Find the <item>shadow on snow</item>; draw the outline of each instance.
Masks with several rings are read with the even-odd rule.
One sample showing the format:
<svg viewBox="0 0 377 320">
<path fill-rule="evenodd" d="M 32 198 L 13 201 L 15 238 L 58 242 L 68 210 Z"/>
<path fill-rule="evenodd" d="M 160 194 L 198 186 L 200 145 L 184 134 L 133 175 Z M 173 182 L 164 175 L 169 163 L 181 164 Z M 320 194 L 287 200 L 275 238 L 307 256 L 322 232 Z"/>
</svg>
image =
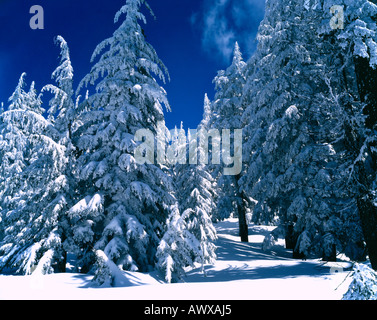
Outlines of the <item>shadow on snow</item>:
<svg viewBox="0 0 377 320">
<path fill-rule="evenodd" d="M 226 221 L 219 224 L 217 228 L 219 234 L 219 238 L 216 243 L 217 247 L 217 262 L 214 266 L 208 265 L 204 267 L 205 273 L 200 272 L 201 268 L 194 269 L 188 272 L 184 281 L 189 282 L 223 282 L 239 280 L 268 279 L 276 279 L 293 278 L 303 276 L 319 277 L 330 274 L 330 268 L 319 265 L 317 261 L 304 261 L 292 259 L 292 251 L 286 249 L 280 245 L 274 246 L 271 250 L 266 252 L 262 250 L 261 243 L 257 242 L 242 243 L 228 238 L 225 234 L 233 236 L 238 236 L 238 229 L 233 222 Z M 262 227 L 251 225 L 249 228 L 249 235 L 266 235 L 270 232 Z"/>
</svg>

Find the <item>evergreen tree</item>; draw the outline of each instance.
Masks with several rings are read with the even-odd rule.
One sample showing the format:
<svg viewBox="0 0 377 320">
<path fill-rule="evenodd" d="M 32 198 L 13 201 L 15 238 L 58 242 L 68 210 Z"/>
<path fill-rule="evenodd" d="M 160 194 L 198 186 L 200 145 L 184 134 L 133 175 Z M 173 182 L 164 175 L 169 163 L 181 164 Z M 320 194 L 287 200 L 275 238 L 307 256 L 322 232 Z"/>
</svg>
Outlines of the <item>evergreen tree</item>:
<svg viewBox="0 0 377 320">
<path fill-rule="evenodd" d="M 354 266 L 352 273 L 353 280 L 352 281 L 347 292 L 343 296 L 342 300 L 377 300 L 377 276 L 375 271 L 366 265 L 362 264 L 357 264 L 357 262 Z"/>
<path fill-rule="evenodd" d="M 200 263 L 202 272 L 204 272 L 204 264 L 214 264 L 217 257 L 215 252 L 216 248 L 214 242 L 217 238 L 216 230 L 212 223 L 211 217 L 205 209 L 206 205 L 206 199 L 203 198 L 197 188 L 195 188 L 190 195 L 190 207 L 182 213 L 182 218 L 186 224 L 186 229 L 194 236 L 188 238 L 188 242 L 192 243 L 191 239 L 196 239 L 192 254 L 194 262 Z"/>
<path fill-rule="evenodd" d="M 79 98 L 74 102 L 73 80 L 74 72 L 71 62 L 68 44 L 62 36 L 56 36 L 55 43 L 60 47 L 60 64 L 52 74 L 52 79 L 55 79 L 56 85 L 48 84 L 41 90 L 51 92 L 54 96 L 50 101 L 50 107 L 48 110 L 48 119 L 59 133 L 58 141 L 65 149 L 65 156 L 67 163 L 64 168 L 64 175 L 67 180 L 67 184 L 64 195 L 66 204 L 66 208 L 70 208 L 74 205 L 74 201 L 76 197 L 77 181 L 75 174 L 77 150 L 72 141 L 73 134 L 79 126 L 77 117 Z M 67 251 L 71 250 L 70 246 L 72 242 L 71 228 L 67 213 L 61 217 L 61 222 L 60 226 L 61 230 L 64 249 L 64 262 L 66 259 Z M 63 263 L 61 272 L 65 270 L 65 263 Z"/>
<path fill-rule="evenodd" d="M 182 218 L 188 231 L 197 239 L 199 246 L 195 247 L 192 253 L 192 260 L 201 264 L 203 271 L 204 264 L 210 264 L 214 262 L 216 258 L 215 252 L 216 248 L 213 243 L 217 238 L 216 231 L 212 223 L 212 217 L 217 205 L 214 200 L 216 197 L 216 188 L 215 181 L 208 171 L 208 166 L 202 163 L 195 164 L 191 163 L 186 165 L 178 164 L 176 169 L 175 184 L 178 191 L 177 197 L 179 201 L 179 208 L 182 213 Z M 189 142 L 196 138 L 198 149 L 196 150 L 198 159 L 200 154 L 206 152 L 206 150 L 200 150 L 202 146 L 199 142 L 202 134 L 203 122 L 196 132 L 195 138 L 191 136 L 193 131 L 189 130 L 188 141 Z M 187 142 L 184 149 L 190 154 L 189 145 Z M 205 120 L 207 110 L 205 110 L 204 119 Z"/>
<path fill-rule="evenodd" d="M 241 99 L 246 79 L 245 72 L 246 64 L 243 59 L 238 43 L 236 41 L 235 45 L 232 64 L 224 71 L 224 70 L 219 71 L 213 82 L 215 85 L 216 93 L 214 101 L 212 105 L 213 112 L 215 115 L 211 121 L 211 125 L 216 128 L 231 129 L 238 129 L 242 127 L 241 119 L 244 111 L 241 104 Z"/>
<path fill-rule="evenodd" d="M 164 276 L 165 281 L 169 283 L 173 282 L 177 282 L 181 280 L 185 274 L 184 267 L 194 267 L 194 259 L 198 251 L 200 251 L 200 243 L 196 237 L 191 232 L 187 230 L 187 225 L 185 221 L 181 216 L 177 207 L 175 207 L 166 223 L 166 230 L 158 246 L 156 255 L 157 259 L 156 267 Z"/>
<path fill-rule="evenodd" d="M 92 62 L 97 61 L 90 72 L 82 81 L 79 88 L 89 84 L 96 85 L 96 93 L 89 97 L 88 102 L 91 108 L 80 117 L 83 124 L 76 133 L 77 145 L 82 153 L 78 160 L 79 192 L 83 195 L 82 200 L 70 210 L 70 218 L 74 226 L 73 233 L 82 272 L 88 272 L 96 258 L 95 250 L 103 251 L 109 259 L 125 270 L 147 271 L 154 267 L 156 250 L 164 233 L 166 222 L 176 201 L 172 193 L 172 183 L 170 178 L 158 165 L 137 163 L 134 157 L 135 150 L 139 143 L 134 138 L 138 129 L 147 129 L 156 136 L 158 123 L 164 120 L 162 105 L 170 109 L 165 90 L 159 86 L 154 76 L 165 82 L 167 71 L 151 45 L 147 43 L 139 22 L 147 23 L 145 17 L 140 11 L 142 4 L 153 14 L 148 4 L 143 0 L 127 0 L 125 5 L 118 11 L 115 17 L 116 24 L 124 14 L 124 20 L 112 36 L 98 45 L 93 54 Z"/>
<path fill-rule="evenodd" d="M 246 82 L 245 70 L 246 64 L 243 60 L 241 52 L 238 44 L 236 41 L 233 59 L 231 66 L 226 71 L 219 71 L 217 76 L 214 80 L 216 91 L 215 100 L 212 105 L 214 116 L 211 120 L 210 125 L 212 129 L 217 129 L 222 133 L 224 129 L 232 130 L 241 129 L 242 125 L 241 119 L 244 111 L 241 101 L 244 86 Z M 224 165 L 214 167 L 213 173 L 218 182 L 219 190 L 219 196 L 217 200 L 217 219 L 223 219 L 231 216 L 235 216 L 239 218 L 239 231 L 242 242 L 248 242 L 248 229 L 246 217 L 246 212 L 251 203 L 245 194 L 239 189 L 239 181 L 241 177 L 241 172 L 234 176 L 224 175 Z M 231 132 L 231 138 L 234 138 L 234 133 Z"/>
<path fill-rule="evenodd" d="M 1 160 L 0 174 L 2 178 L 0 187 L 1 193 L 0 198 L 2 213 L 4 235 L 0 249 L 0 269 L 9 268 L 20 274 L 31 274 L 32 272 L 49 273 L 59 269 L 64 261 L 62 245 L 62 235 L 59 226 L 60 218 L 64 211 L 66 203 L 64 195 L 67 184 L 66 178 L 62 173 L 66 164 L 65 148 L 57 143 L 58 132 L 54 129 L 51 123 L 42 116 L 43 110 L 40 99 L 37 95 L 33 83 L 28 93 L 24 91 L 24 74 L 22 74 L 16 90 L 9 100 L 10 104 L 8 110 L 1 114 L 0 140 L 1 148 L 0 156 Z"/>
</svg>

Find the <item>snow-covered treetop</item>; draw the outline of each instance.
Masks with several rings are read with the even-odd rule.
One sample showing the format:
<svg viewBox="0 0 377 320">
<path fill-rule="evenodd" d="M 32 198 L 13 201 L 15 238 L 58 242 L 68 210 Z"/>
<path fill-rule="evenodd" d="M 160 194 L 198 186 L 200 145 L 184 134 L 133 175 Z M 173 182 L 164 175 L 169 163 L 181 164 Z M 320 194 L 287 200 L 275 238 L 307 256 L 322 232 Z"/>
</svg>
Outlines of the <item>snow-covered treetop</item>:
<svg viewBox="0 0 377 320">
<path fill-rule="evenodd" d="M 209 124 L 213 117 L 211 101 L 210 100 L 207 93 L 205 93 L 204 102 L 204 109 L 203 118 L 199 126 L 199 129 L 208 129 Z"/>
<path fill-rule="evenodd" d="M 25 91 L 24 90 L 25 82 L 24 78 L 26 77 L 26 73 L 22 73 L 20 77 L 17 85 L 14 92 L 8 100 L 10 104 L 9 106 L 9 110 L 26 108 L 27 104 L 25 100 L 27 95 Z"/>
<path fill-rule="evenodd" d="M 163 63 L 158 57 L 156 52 L 152 46 L 146 42 L 144 32 L 139 23 L 141 20 L 145 25 L 146 21 L 145 17 L 140 11 L 140 7 L 144 4 L 153 16 L 153 13 L 146 1 L 142 0 L 127 0 L 125 5 L 115 14 L 115 24 L 119 21 L 121 16 L 125 14 L 125 19 L 111 37 L 101 42 L 94 51 L 91 61 L 99 60 L 93 67 L 91 71 L 81 82 L 77 91 L 90 84 L 94 86 L 98 79 L 101 79 L 96 86 L 96 90 L 98 95 L 94 97 L 98 108 L 113 107 L 117 104 L 126 101 L 130 101 L 136 98 L 141 104 L 145 105 L 147 100 L 153 103 L 155 111 L 162 113 L 161 104 L 165 105 L 166 109 L 170 111 L 170 106 L 166 96 L 165 90 L 159 86 L 154 76 L 156 76 L 164 83 L 169 76 L 167 69 Z M 114 91 L 119 91 L 121 98 L 117 101 L 109 101 L 110 92 L 114 93 Z M 132 101 L 134 105 L 136 101 Z"/>
<path fill-rule="evenodd" d="M 57 86 L 49 84 L 44 87 L 41 91 L 49 91 L 55 95 L 53 99 L 50 102 L 50 107 L 48 111 L 50 116 L 50 121 L 58 117 L 64 128 L 60 128 L 62 131 L 67 130 L 67 123 L 72 121 L 73 113 L 74 115 L 75 104 L 73 100 L 74 93 L 73 88 L 73 78 L 74 74 L 71 62 L 68 44 L 62 36 L 56 36 L 55 42 L 60 48 L 60 64 L 54 71 L 51 78 L 56 80 Z"/>
<path fill-rule="evenodd" d="M 60 64 L 56 70 L 52 74 L 52 79 L 55 79 L 61 89 L 70 94 L 73 95 L 72 83 L 73 75 L 73 69 L 70 58 L 70 54 L 68 44 L 62 36 L 58 35 L 55 40 L 56 44 L 61 48 L 60 57 Z"/>
<path fill-rule="evenodd" d="M 244 62 L 242 54 L 238 42 L 235 43 L 235 44 L 233 60 L 232 64 L 229 70 L 229 72 L 232 68 L 234 70 L 232 71 L 239 75 L 241 75 L 243 71 L 246 66 L 246 63 Z"/>
<path fill-rule="evenodd" d="M 233 60 L 231 65 L 225 70 L 220 70 L 213 81 L 215 85 L 216 92 L 214 101 L 212 104 L 212 111 L 214 114 L 211 121 L 212 126 L 219 129 L 237 129 L 241 128 L 241 118 L 244 112 L 241 103 L 241 99 L 246 79 L 245 73 L 246 69 L 246 64 L 243 60 L 239 45 L 236 41 L 235 46 Z"/>
<path fill-rule="evenodd" d="M 33 81 L 28 92 L 25 91 L 24 88 L 26 84 L 25 81 L 26 73 L 22 73 L 20 77 L 17 85 L 13 93 L 9 99 L 9 105 L 8 110 L 32 110 L 37 113 L 43 114 L 44 110 L 41 106 L 42 102 L 41 101 L 40 96 L 37 95 L 35 87 L 35 83 Z"/>
<path fill-rule="evenodd" d="M 233 96 L 236 91 L 240 96 L 241 90 L 239 90 L 241 86 L 239 81 L 245 81 L 244 71 L 246 66 L 246 64 L 243 59 L 238 42 L 236 42 L 235 45 L 232 64 L 228 69 L 219 71 L 217 76 L 215 77 L 214 81 L 217 92 L 216 99 L 220 99 L 224 97 L 228 97 L 229 98 Z"/>
</svg>

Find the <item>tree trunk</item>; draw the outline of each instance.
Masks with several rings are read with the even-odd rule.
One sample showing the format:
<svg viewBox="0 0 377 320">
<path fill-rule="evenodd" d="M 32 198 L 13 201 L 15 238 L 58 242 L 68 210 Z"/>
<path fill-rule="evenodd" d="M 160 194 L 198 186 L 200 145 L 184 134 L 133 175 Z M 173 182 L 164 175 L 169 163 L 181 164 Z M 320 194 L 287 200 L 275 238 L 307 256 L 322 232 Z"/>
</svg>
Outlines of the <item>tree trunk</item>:
<svg viewBox="0 0 377 320">
<path fill-rule="evenodd" d="M 248 237 L 248 227 L 246 219 L 246 212 L 245 207 L 241 201 L 241 204 L 238 204 L 237 207 L 239 222 L 239 234 L 241 238 L 241 242 L 245 242 L 247 243 L 249 242 Z"/>
<path fill-rule="evenodd" d="M 297 247 L 297 246 L 293 249 L 293 253 L 292 258 L 295 259 L 306 260 L 306 256 L 305 254 L 300 252 Z"/>
<path fill-rule="evenodd" d="M 246 202 L 244 194 L 242 191 L 237 190 L 236 193 L 236 201 L 237 211 L 239 222 L 239 235 L 241 238 L 241 242 L 249 243 L 248 234 L 248 226 L 246 216 Z M 241 177 L 241 175 L 239 175 L 235 177 L 235 185 L 238 186 L 238 182 L 240 181 Z"/>
<path fill-rule="evenodd" d="M 293 224 L 290 224 L 287 226 L 285 240 L 285 245 L 286 249 L 290 250 L 294 250 L 296 246 L 297 240 L 297 236 L 295 236 L 294 232 L 294 228 Z"/>
<path fill-rule="evenodd" d="M 61 263 L 59 267 L 59 272 L 64 273 L 66 272 L 67 256 L 67 252 L 64 250 L 62 254 L 63 255 Z"/>
<path fill-rule="evenodd" d="M 298 248 L 297 244 L 299 236 L 298 234 L 294 232 L 294 225 L 289 223 L 286 229 L 285 241 L 285 245 L 286 249 L 294 251 L 292 253 L 292 258 L 295 259 L 306 259 L 306 258 L 305 254 L 301 253 Z"/>
<path fill-rule="evenodd" d="M 337 261 L 337 257 L 336 244 L 332 244 L 330 252 L 326 252 L 322 257 L 323 261 L 331 262 L 335 262 Z"/>
<path fill-rule="evenodd" d="M 364 197 L 357 200 L 359 215 L 361 220 L 364 237 L 366 243 L 370 261 L 373 269 L 377 271 L 377 209 L 374 203 L 374 197 L 371 195 L 369 195 Z"/>
</svg>

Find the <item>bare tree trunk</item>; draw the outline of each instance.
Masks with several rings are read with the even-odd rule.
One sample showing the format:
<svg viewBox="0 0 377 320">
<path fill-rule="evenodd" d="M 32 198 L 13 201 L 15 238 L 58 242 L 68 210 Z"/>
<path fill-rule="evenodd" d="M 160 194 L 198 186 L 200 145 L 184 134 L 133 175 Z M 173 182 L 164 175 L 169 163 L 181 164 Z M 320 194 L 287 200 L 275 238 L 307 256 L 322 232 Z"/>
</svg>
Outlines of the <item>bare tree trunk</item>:
<svg viewBox="0 0 377 320">
<path fill-rule="evenodd" d="M 237 190 L 236 194 L 236 198 L 237 204 L 236 202 L 237 207 L 237 211 L 239 222 L 239 235 L 241 238 L 241 242 L 249 243 L 248 234 L 248 226 L 246 216 L 246 202 L 245 197 L 242 191 Z M 239 176 L 236 176 L 236 186 L 238 186 L 238 182 L 240 181 L 241 175 L 237 175 Z"/>
<path fill-rule="evenodd" d="M 377 209 L 374 203 L 374 197 L 370 194 L 366 196 L 357 200 L 358 208 L 363 230 L 364 237 L 367 247 L 370 261 L 373 269 L 377 271 Z"/>
<path fill-rule="evenodd" d="M 293 224 L 289 224 L 286 229 L 285 241 L 285 245 L 286 249 L 290 250 L 294 250 L 296 246 L 297 240 L 297 238 L 294 233 L 294 228 Z"/>
<path fill-rule="evenodd" d="M 249 242 L 248 237 L 248 227 L 246 217 L 246 210 L 241 200 L 241 203 L 237 204 L 238 213 L 239 225 L 239 234 L 241 238 L 241 242 Z"/>
</svg>

